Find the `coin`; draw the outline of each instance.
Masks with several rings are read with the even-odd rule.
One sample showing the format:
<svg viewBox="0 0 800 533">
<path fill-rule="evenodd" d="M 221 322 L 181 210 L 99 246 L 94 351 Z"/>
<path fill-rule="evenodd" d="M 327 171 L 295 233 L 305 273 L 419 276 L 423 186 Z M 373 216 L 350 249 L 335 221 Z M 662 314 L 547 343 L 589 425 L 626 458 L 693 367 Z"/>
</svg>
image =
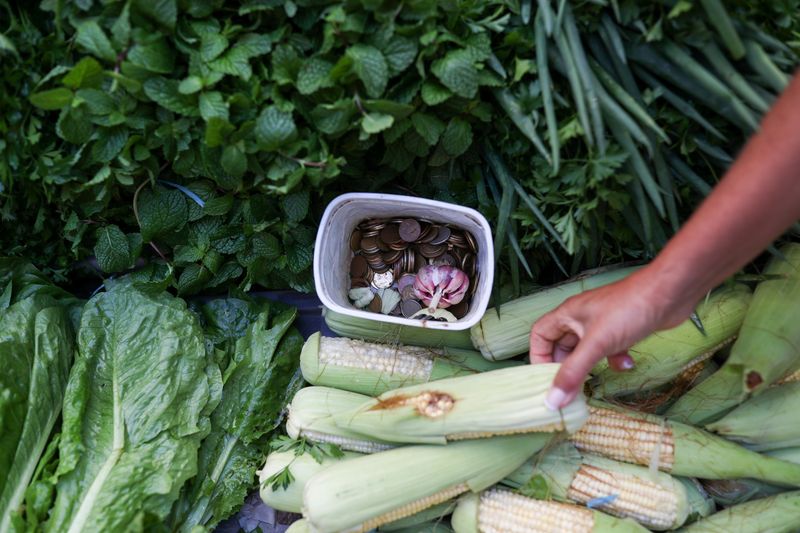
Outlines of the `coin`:
<svg viewBox="0 0 800 533">
<path fill-rule="evenodd" d="M 449 253 L 445 253 L 435 261 L 439 264 L 443 264 L 451 266 L 456 266 L 461 263 L 458 263 L 454 256 Z"/>
<path fill-rule="evenodd" d="M 401 310 L 404 317 L 409 318 L 414 315 L 422 309 L 422 305 L 416 300 L 408 299 L 400 302 Z"/>
<path fill-rule="evenodd" d="M 462 261 L 462 271 L 467 274 L 470 280 L 475 276 L 476 265 L 475 256 L 471 254 L 465 256 Z"/>
<path fill-rule="evenodd" d="M 388 225 L 380 232 L 380 239 L 384 242 L 388 244 L 394 243 L 398 242 L 402 240 L 397 226 L 395 225 Z"/>
<path fill-rule="evenodd" d="M 360 248 L 361 233 L 357 228 L 351 233 L 350 242 L 350 247 L 353 252 L 358 252 Z"/>
<path fill-rule="evenodd" d="M 430 240 L 430 244 L 439 245 L 443 244 L 447 242 L 451 235 L 451 231 L 448 227 L 444 226 L 438 227 L 436 236 Z"/>
<path fill-rule="evenodd" d="M 462 301 L 454 305 L 447 308 L 447 310 L 451 312 L 457 319 L 463 318 L 467 313 L 469 308 L 466 299 L 462 299 Z"/>
<path fill-rule="evenodd" d="M 427 258 L 418 250 L 414 255 L 414 265 L 410 271 L 416 272 L 420 270 L 419 269 L 428 264 Z"/>
<path fill-rule="evenodd" d="M 436 258 L 440 256 L 445 253 L 446 247 L 442 245 L 424 244 L 419 247 L 420 254 L 427 258 Z"/>
<path fill-rule="evenodd" d="M 361 239 L 360 246 L 362 251 L 366 253 L 374 253 L 379 251 L 378 243 L 378 239 L 375 237 L 367 237 Z"/>
<path fill-rule="evenodd" d="M 403 250 L 394 250 L 396 251 L 382 252 L 381 256 L 384 262 L 388 264 L 392 264 L 399 260 L 403 255 Z"/>
<path fill-rule="evenodd" d="M 394 281 L 394 277 L 393 272 L 387 269 L 388 270 L 384 272 L 380 272 L 376 271 L 374 275 L 372 280 L 372 284 L 375 288 L 379 289 L 383 289 L 391 287 Z"/>
<path fill-rule="evenodd" d="M 366 259 L 362 256 L 358 255 L 353 257 L 350 264 L 350 273 L 351 277 L 356 278 L 360 278 L 365 276 L 368 269 L 368 265 Z"/>
<path fill-rule="evenodd" d="M 393 316 L 402 316 L 401 305 L 399 302 L 392 310 L 389 314 Z"/>
<path fill-rule="evenodd" d="M 477 245 L 474 238 L 469 231 L 464 232 L 468 247 L 473 253 L 477 253 Z"/>
<path fill-rule="evenodd" d="M 399 230 L 399 235 L 405 242 L 415 242 L 420 236 L 422 229 L 419 223 L 413 219 L 405 219 L 400 223 Z"/>
<path fill-rule="evenodd" d="M 426 225 L 423 229 L 420 236 L 417 240 L 418 243 L 428 243 L 436 237 L 438 233 L 438 226 L 432 225 Z"/>
<path fill-rule="evenodd" d="M 368 287 L 369 283 L 365 278 L 361 277 L 353 277 L 355 278 L 351 278 L 350 285 L 351 288 L 364 287 Z"/>
<path fill-rule="evenodd" d="M 377 313 L 381 312 L 382 305 L 382 301 L 379 295 L 375 294 L 374 297 L 368 305 L 368 309 L 372 312 Z"/>
</svg>

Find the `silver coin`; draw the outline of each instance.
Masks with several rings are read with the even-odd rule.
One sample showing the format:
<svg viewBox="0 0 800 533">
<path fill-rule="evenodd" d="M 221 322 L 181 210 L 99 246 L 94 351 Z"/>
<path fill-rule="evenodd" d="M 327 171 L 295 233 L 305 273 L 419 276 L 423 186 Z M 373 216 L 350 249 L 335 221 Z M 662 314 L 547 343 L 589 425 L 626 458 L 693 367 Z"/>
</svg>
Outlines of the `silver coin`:
<svg viewBox="0 0 800 533">
<path fill-rule="evenodd" d="M 385 289 L 391 287 L 394 281 L 394 275 L 391 269 L 382 273 L 376 272 L 374 274 L 371 282 L 374 287 L 378 289 Z"/>
</svg>

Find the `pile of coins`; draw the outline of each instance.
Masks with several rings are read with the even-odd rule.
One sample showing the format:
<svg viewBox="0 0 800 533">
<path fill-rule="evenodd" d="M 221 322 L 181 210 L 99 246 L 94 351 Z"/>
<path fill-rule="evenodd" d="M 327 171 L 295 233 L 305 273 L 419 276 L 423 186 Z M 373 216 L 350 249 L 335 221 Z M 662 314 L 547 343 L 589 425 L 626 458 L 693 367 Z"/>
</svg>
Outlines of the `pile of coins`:
<svg viewBox="0 0 800 533">
<path fill-rule="evenodd" d="M 424 305 L 413 296 L 413 280 L 420 268 L 432 264 L 453 266 L 460 269 L 468 276 L 470 281 L 468 293 L 461 302 L 446 309 L 458 319 L 466 315 L 469 309 L 469 305 L 478 284 L 476 263 L 477 247 L 475 239 L 469 232 L 449 224 L 442 224 L 423 219 L 407 218 L 393 219 L 368 219 L 360 222 L 350 236 L 350 248 L 354 254 L 350 266 L 350 288 L 369 288 L 376 293 L 366 308 L 374 312 L 381 312 L 382 304 L 379 291 L 398 290 L 401 300 L 388 314 L 410 318 L 417 314 Z"/>
</svg>

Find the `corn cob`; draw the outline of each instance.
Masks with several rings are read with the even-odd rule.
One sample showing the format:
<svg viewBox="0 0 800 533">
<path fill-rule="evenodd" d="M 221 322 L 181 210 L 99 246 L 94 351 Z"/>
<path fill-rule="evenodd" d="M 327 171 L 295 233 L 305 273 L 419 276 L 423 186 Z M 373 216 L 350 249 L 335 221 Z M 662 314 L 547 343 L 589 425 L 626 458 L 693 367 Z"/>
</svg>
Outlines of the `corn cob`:
<svg viewBox="0 0 800 533">
<path fill-rule="evenodd" d="M 560 412 L 552 412 L 544 406 L 544 397 L 560 365 L 552 363 L 503 369 L 398 389 L 369 400 L 351 410 L 337 412 L 332 418 L 340 427 L 385 441 L 403 443 L 444 444 L 448 441 L 517 433 L 562 431 L 573 432 L 581 426 L 588 416 L 582 395 Z"/>
<path fill-rule="evenodd" d="M 308 523 L 305 519 L 301 519 L 294 522 L 290 525 L 288 529 L 286 529 L 285 533 L 312 533 L 310 527 Z"/>
<path fill-rule="evenodd" d="M 536 478 L 545 481 L 550 498 L 586 505 L 595 501 L 608 500 L 593 507 L 608 514 L 623 518 L 630 518 L 652 530 L 664 530 L 677 528 L 685 522 L 691 510 L 687 489 L 681 482 L 662 472 L 651 472 L 645 467 L 627 464 L 596 456 L 580 454 L 572 444 L 564 443 L 540 456 L 527 462 L 500 483 L 517 489 L 528 486 Z"/>
<path fill-rule="evenodd" d="M 800 368 L 800 330 L 797 326 L 797 318 L 800 314 L 800 244 L 791 243 L 780 249 L 783 257 L 774 259 L 763 273 L 767 276 L 778 277 L 760 282 L 756 288 L 752 302 L 743 322 L 738 339 L 734 344 L 729 357 L 719 372 L 719 378 L 713 377 L 688 392 L 668 413 L 669 418 L 692 423 L 708 422 L 716 419 L 723 413 L 742 402 L 751 394 L 759 394 L 792 370 Z M 703 406 L 700 416 L 697 412 L 697 406 Z"/>
<path fill-rule="evenodd" d="M 706 301 L 699 304 L 696 311 L 704 327 L 704 333 L 689 319 L 672 329 L 655 333 L 631 347 L 629 352 L 637 364 L 634 368 L 625 372 L 619 372 L 609 368 L 605 358 L 593 370 L 592 388 L 599 396 L 606 397 L 650 390 L 670 382 L 685 370 L 709 358 L 718 350 L 732 342 L 741 325 L 752 296 L 749 289 L 745 285 L 737 284 L 717 291 Z"/>
<path fill-rule="evenodd" d="M 308 338 L 301 353 L 300 364 L 304 379 L 311 384 L 328 386 L 370 395 L 375 395 L 400 387 L 451 377 L 467 375 L 508 366 L 518 366 L 525 363 L 519 361 L 495 363 L 487 361 L 477 351 L 469 350 L 380 344 L 341 337 L 336 338 L 324 337 L 316 333 Z"/>
<path fill-rule="evenodd" d="M 380 526 L 380 531 L 400 531 L 415 527 L 423 527 L 424 524 L 432 522 L 439 522 L 444 517 L 452 513 L 456 504 L 456 500 L 454 499 L 433 506 L 413 515 Z"/>
<path fill-rule="evenodd" d="M 782 533 L 792 533 L 800 530 L 800 491 L 791 491 L 734 506 L 719 512 L 680 530 L 687 533 Z"/>
<path fill-rule="evenodd" d="M 435 348 L 446 347 L 472 350 L 473 346 L 468 330 L 451 330 L 422 328 L 393 324 L 344 315 L 323 307 L 323 317 L 328 328 L 338 335 L 351 338 L 390 344 L 400 343 L 418 346 L 437 347 Z"/>
<path fill-rule="evenodd" d="M 768 389 L 762 394 L 750 399 L 739 406 L 719 420 L 706 426 L 708 430 L 745 445 L 749 448 L 760 451 L 777 449 L 800 445 L 800 427 L 797 423 L 797 417 L 800 412 L 800 383 L 791 383 Z"/>
<path fill-rule="evenodd" d="M 631 533 L 646 532 L 646 529 L 632 520 L 616 518 L 597 511 L 571 504 L 529 498 L 506 490 L 494 488 L 479 494 L 469 494 L 460 498 L 451 520 L 455 533 L 583 533 L 598 532 Z"/>
<path fill-rule="evenodd" d="M 384 524 L 401 519 L 453 498 L 464 492 L 482 490 L 502 479 L 549 442 L 551 436 L 546 434 L 498 437 L 493 439 L 465 441 L 443 446 L 407 446 L 334 464 L 312 476 L 306 485 L 304 493 L 304 515 L 314 530 L 324 533 L 344 531 L 361 533 Z"/>
<path fill-rule="evenodd" d="M 781 385 L 785 384 L 790 383 L 800 382 L 800 369 L 793 369 L 783 377 L 774 384 L 777 385 Z"/>
<path fill-rule="evenodd" d="M 584 427 L 569 438 L 579 450 L 626 462 L 648 466 L 681 476 L 696 477 L 704 479 L 731 479 L 747 477 L 789 486 L 800 486 L 800 465 L 764 456 L 727 440 L 697 428 L 664 419 L 658 416 L 640 413 L 593 401 L 589 406 L 590 416 Z"/>
<path fill-rule="evenodd" d="M 369 397 L 346 391 L 325 387 L 312 387 L 304 388 L 297 392 L 289 405 L 286 426 L 287 433 L 292 439 L 305 438 L 314 442 L 334 443 L 344 450 L 366 453 L 373 453 L 393 448 L 394 444 L 365 436 L 337 425 L 333 419 L 332 414 L 351 410 L 369 400 Z"/>
<path fill-rule="evenodd" d="M 360 454 L 345 451 L 343 457 L 336 457 L 324 456 L 319 461 L 308 452 L 297 454 L 293 451 L 282 451 L 269 454 L 262 469 L 258 473 L 260 484 L 260 496 L 263 502 L 276 510 L 297 513 L 301 513 L 303 488 L 312 475 L 329 465 L 339 461 L 351 459 L 360 456 Z M 287 468 L 292 477 L 291 482 L 285 487 L 275 487 L 269 482 L 270 478 Z"/>
<path fill-rule="evenodd" d="M 639 268 L 633 267 L 607 271 L 586 276 L 570 282 L 554 286 L 504 304 L 498 309 L 492 308 L 487 310 L 480 322 L 474 326 L 470 330 L 473 345 L 489 360 L 502 360 L 527 352 L 529 348 L 529 335 L 533 323 L 546 313 L 556 308 L 568 298 L 582 292 L 618 281 Z"/>
</svg>

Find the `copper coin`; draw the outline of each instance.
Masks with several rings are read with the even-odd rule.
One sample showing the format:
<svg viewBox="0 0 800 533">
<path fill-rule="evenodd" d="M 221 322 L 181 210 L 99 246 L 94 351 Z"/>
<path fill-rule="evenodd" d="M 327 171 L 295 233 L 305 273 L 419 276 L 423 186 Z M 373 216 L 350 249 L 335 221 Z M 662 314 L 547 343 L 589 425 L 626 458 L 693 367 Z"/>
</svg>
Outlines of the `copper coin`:
<svg viewBox="0 0 800 533">
<path fill-rule="evenodd" d="M 400 291 L 401 299 L 404 300 L 411 300 L 416 298 L 413 285 L 408 285 L 403 287 Z"/>
<path fill-rule="evenodd" d="M 444 226 L 440 226 L 437 231 L 435 238 L 431 239 L 430 244 L 435 245 L 439 245 L 443 244 L 447 242 L 451 235 L 451 231 L 448 227 Z"/>
<path fill-rule="evenodd" d="M 475 256 L 470 254 L 464 257 L 462 261 L 462 269 L 470 278 L 474 277 L 476 269 L 476 265 Z"/>
<path fill-rule="evenodd" d="M 420 251 L 416 251 L 414 255 L 414 263 L 410 271 L 416 272 L 424 266 L 428 265 L 427 259 Z"/>
<path fill-rule="evenodd" d="M 390 243 L 389 247 L 393 250 L 397 250 L 402 251 L 409 247 L 409 243 L 406 242 L 402 240 L 401 240 L 395 243 Z"/>
<path fill-rule="evenodd" d="M 393 316 L 402 316 L 401 306 L 399 302 L 392 310 L 389 314 Z"/>
<path fill-rule="evenodd" d="M 369 283 L 365 278 L 361 277 L 357 277 L 355 278 L 351 278 L 350 283 L 350 288 L 368 287 Z"/>
<path fill-rule="evenodd" d="M 434 225 L 426 225 L 423 229 L 421 234 L 417 241 L 419 243 L 428 243 L 436 237 L 438 233 L 438 227 Z"/>
<path fill-rule="evenodd" d="M 415 242 L 420 236 L 422 229 L 419 223 L 413 219 L 404 219 L 399 226 L 399 235 L 405 242 Z"/>
<path fill-rule="evenodd" d="M 398 242 L 402 240 L 398 230 L 398 226 L 392 224 L 384 227 L 380 234 L 380 239 L 384 242 L 388 244 L 394 243 Z"/>
<path fill-rule="evenodd" d="M 451 266 L 456 266 L 460 264 L 455 258 L 454 256 L 449 253 L 446 253 L 436 260 L 439 264 L 443 264 Z"/>
<path fill-rule="evenodd" d="M 367 253 L 373 253 L 379 251 L 378 243 L 378 239 L 375 237 L 367 237 L 361 239 L 360 246 L 363 251 Z"/>
<path fill-rule="evenodd" d="M 402 313 L 404 317 L 409 318 L 413 316 L 422 309 L 422 305 L 416 300 L 408 299 L 400 303 Z"/>
<path fill-rule="evenodd" d="M 351 234 L 350 241 L 350 247 L 353 252 L 358 252 L 360 249 L 361 236 L 361 232 L 356 228 Z"/>
<path fill-rule="evenodd" d="M 442 245 L 424 244 L 419 247 L 420 254 L 427 258 L 436 258 L 440 256 L 445 253 L 446 247 Z"/>
<path fill-rule="evenodd" d="M 381 256 L 384 262 L 388 264 L 393 264 L 401 258 L 403 254 L 403 250 L 394 250 L 396 251 L 382 252 Z"/>
<path fill-rule="evenodd" d="M 465 238 L 467 242 L 468 247 L 473 253 L 477 253 L 477 245 L 474 238 L 470 232 L 469 231 L 465 231 Z"/>
<path fill-rule="evenodd" d="M 457 319 L 461 319 L 467 314 L 469 307 L 466 300 L 462 300 L 462 301 L 454 305 L 447 308 L 447 310 L 453 314 Z"/>
<path fill-rule="evenodd" d="M 368 269 L 368 265 L 366 259 L 362 256 L 358 255 L 353 257 L 350 264 L 350 273 L 351 277 L 355 278 L 359 278 L 364 277 L 367 273 Z"/>
<path fill-rule="evenodd" d="M 377 313 L 381 312 L 382 302 L 382 301 L 379 295 L 375 294 L 373 298 L 368 306 L 368 309 L 373 312 Z"/>
<path fill-rule="evenodd" d="M 392 271 L 394 275 L 395 279 L 399 279 L 403 273 L 402 266 L 402 260 L 400 260 L 395 262 L 392 266 Z"/>
</svg>

